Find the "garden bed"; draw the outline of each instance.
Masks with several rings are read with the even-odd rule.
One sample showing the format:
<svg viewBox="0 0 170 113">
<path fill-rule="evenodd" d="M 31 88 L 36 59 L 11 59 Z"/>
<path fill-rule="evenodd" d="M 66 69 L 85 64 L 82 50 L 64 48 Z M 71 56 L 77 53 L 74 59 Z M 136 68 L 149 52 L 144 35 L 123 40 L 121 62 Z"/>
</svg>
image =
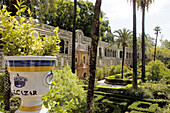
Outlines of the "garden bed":
<svg viewBox="0 0 170 113">
<path fill-rule="evenodd" d="M 155 113 L 157 111 L 158 105 L 159 104 L 154 104 L 147 102 L 139 101 L 134 102 L 133 104 L 128 107 L 128 110 L 131 110 L 129 111 L 133 110 L 143 112 Z"/>
</svg>

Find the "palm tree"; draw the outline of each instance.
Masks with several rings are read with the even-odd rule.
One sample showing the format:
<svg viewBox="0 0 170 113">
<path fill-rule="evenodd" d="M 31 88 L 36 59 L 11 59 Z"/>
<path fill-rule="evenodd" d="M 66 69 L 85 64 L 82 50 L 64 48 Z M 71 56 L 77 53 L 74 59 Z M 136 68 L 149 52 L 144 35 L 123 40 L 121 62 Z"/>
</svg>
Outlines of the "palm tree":
<svg viewBox="0 0 170 113">
<path fill-rule="evenodd" d="M 133 88 L 136 89 L 137 89 L 137 46 L 136 31 L 136 0 L 131 0 L 129 1 L 133 3 Z"/>
<path fill-rule="evenodd" d="M 114 33 L 118 34 L 114 36 L 118 37 L 118 40 L 117 38 L 116 42 L 119 48 L 120 43 L 123 48 L 123 51 L 122 64 L 121 78 L 123 79 L 123 69 L 124 63 L 125 51 L 125 47 L 126 47 L 128 42 L 132 35 L 132 32 L 131 31 L 126 29 L 125 27 L 122 31 L 121 29 L 115 31 Z"/>
<path fill-rule="evenodd" d="M 145 82 L 145 9 L 146 7 L 148 12 L 149 5 L 153 3 L 152 2 L 155 0 L 137 0 L 138 9 L 140 7 L 142 11 L 142 82 Z"/>
<path fill-rule="evenodd" d="M 74 13 L 73 26 L 73 30 L 72 43 L 72 72 L 75 73 L 75 37 L 76 23 L 76 12 L 77 8 L 76 10 L 77 0 L 74 0 Z"/>
<path fill-rule="evenodd" d="M 92 34 L 91 49 L 90 64 L 90 73 L 89 82 L 87 96 L 87 104 L 86 113 L 93 113 L 93 109 L 94 95 L 94 88 L 96 67 L 96 63 L 97 49 L 99 38 L 99 28 L 100 24 L 99 20 L 100 10 L 102 0 L 96 0 L 94 12 L 94 16 L 92 26 Z"/>
<path fill-rule="evenodd" d="M 155 45 L 154 56 L 154 60 L 155 62 L 156 54 L 156 49 L 157 43 L 158 33 L 162 33 L 160 32 L 161 30 L 160 26 L 156 26 L 154 29 L 154 31 L 156 31 L 155 35 L 156 33 Z"/>
</svg>

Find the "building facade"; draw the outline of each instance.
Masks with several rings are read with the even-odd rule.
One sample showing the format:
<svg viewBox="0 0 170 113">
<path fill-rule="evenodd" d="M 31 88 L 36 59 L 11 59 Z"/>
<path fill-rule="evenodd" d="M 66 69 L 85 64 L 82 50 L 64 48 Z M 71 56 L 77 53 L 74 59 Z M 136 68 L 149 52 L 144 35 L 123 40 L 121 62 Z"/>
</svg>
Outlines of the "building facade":
<svg viewBox="0 0 170 113">
<path fill-rule="evenodd" d="M 82 30 L 78 29 L 77 31 L 76 29 L 76 36 L 75 43 L 76 52 L 75 56 L 76 60 L 76 72 L 79 78 L 83 79 L 85 76 L 89 76 L 89 63 L 91 47 L 91 38 L 89 37 L 84 36 L 84 34 Z M 106 42 L 101 41 L 100 40 L 98 44 L 97 63 L 97 67 L 102 68 L 100 67 L 107 66 L 116 65 L 121 64 L 122 60 L 122 47 L 117 48 L 119 47 L 116 45 L 112 45 Z M 71 67 L 72 55 L 72 32 L 60 29 L 59 30 L 59 38 L 61 41 L 59 45 L 60 45 L 60 50 L 59 54 L 55 55 L 57 56 L 56 63 L 56 67 L 61 68 L 67 65 L 70 65 Z M 37 32 L 43 36 L 49 36 L 53 35 L 53 31 L 55 27 L 44 24 L 40 25 L 36 24 L 35 29 Z M 132 52 L 133 52 L 131 48 L 126 47 L 125 52 L 125 61 L 127 65 L 131 65 L 133 64 L 132 59 Z M 0 48 L 0 70 L 3 71 L 5 67 L 5 63 L 2 56 L 2 48 Z M 140 58 L 140 53 L 138 53 L 138 54 Z"/>
</svg>

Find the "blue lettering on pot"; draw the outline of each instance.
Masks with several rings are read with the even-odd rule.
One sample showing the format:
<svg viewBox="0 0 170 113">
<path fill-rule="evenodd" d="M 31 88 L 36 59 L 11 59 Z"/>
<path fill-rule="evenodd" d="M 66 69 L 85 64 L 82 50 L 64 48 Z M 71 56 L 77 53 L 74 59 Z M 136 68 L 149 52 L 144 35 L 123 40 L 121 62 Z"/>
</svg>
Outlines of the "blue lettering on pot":
<svg viewBox="0 0 170 113">
<path fill-rule="evenodd" d="M 27 91 L 17 90 L 13 90 L 13 94 L 16 95 L 25 95 L 23 96 L 32 95 L 37 95 L 37 91 L 35 90 L 31 91 Z"/>
<path fill-rule="evenodd" d="M 18 73 L 16 77 L 14 77 L 14 83 L 15 87 L 20 88 L 24 87 L 26 83 L 26 81 L 27 81 L 29 80 L 25 77 L 19 76 L 19 75 Z"/>
</svg>

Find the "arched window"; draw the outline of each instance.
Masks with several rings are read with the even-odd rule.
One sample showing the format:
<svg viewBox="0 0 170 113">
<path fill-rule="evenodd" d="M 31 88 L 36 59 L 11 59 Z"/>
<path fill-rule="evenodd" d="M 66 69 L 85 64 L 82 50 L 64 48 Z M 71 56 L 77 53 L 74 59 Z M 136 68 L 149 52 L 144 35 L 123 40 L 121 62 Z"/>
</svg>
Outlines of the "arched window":
<svg viewBox="0 0 170 113">
<path fill-rule="evenodd" d="M 102 57 L 102 52 L 100 47 L 99 50 L 99 56 Z"/>
<path fill-rule="evenodd" d="M 79 31 L 78 36 L 78 43 L 79 45 L 82 41 L 82 35 Z"/>
<path fill-rule="evenodd" d="M 131 58 L 131 53 L 129 53 L 129 58 Z"/>
<path fill-rule="evenodd" d="M 88 56 L 90 56 L 91 49 L 89 45 L 88 48 Z"/>
<path fill-rule="evenodd" d="M 115 58 L 117 55 L 116 56 L 117 52 L 115 49 Z"/>
<path fill-rule="evenodd" d="M 83 60 L 84 65 L 86 62 L 85 63 L 86 60 L 84 55 Z"/>
<path fill-rule="evenodd" d="M 129 55 L 129 54 L 127 51 L 126 56 L 127 59 Z"/>
<path fill-rule="evenodd" d="M 68 54 L 68 41 L 66 41 L 65 50 L 65 54 Z"/>
<path fill-rule="evenodd" d="M 109 57 L 109 48 L 107 51 L 107 57 Z"/>
<path fill-rule="evenodd" d="M 111 57 L 113 57 L 113 51 L 111 49 Z"/>
<path fill-rule="evenodd" d="M 124 57 L 123 56 L 123 52 L 121 50 L 120 52 L 120 58 Z"/>
<path fill-rule="evenodd" d="M 64 53 L 64 40 L 62 38 L 60 44 L 59 42 L 60 49 L 60 53 Z"/>
<path fill-rule="evenodd" d="M 105 58 L 107 55 L 107 49 L 105 47 Z"/>
<path fill-rule="evenodd" d="M 83 76 L 84 80 L 86 77 L 86 73 L 84 73 Z"/>
<path fill-rule="evenodd" d="M 113 57 L 115 57 L 115 51 L 113 49 Z"/>
</svg>

